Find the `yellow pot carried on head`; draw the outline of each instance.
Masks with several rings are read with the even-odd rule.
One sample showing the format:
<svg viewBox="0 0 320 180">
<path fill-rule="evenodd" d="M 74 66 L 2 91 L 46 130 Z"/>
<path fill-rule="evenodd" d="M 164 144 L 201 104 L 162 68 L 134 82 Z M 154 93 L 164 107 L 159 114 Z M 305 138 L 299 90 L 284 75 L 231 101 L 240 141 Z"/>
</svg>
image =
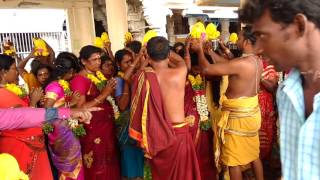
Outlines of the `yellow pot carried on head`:
<svg viewBox="0 0 320 180">
<path fill-rule="evenodd" d="M 35 51 L 34 55 L 37 56 L 49 56 L 49 52 L 46 44 L 44 40 L 40 38 L 33 38 L 33 42 L 35 50 Z"/>
</svg>

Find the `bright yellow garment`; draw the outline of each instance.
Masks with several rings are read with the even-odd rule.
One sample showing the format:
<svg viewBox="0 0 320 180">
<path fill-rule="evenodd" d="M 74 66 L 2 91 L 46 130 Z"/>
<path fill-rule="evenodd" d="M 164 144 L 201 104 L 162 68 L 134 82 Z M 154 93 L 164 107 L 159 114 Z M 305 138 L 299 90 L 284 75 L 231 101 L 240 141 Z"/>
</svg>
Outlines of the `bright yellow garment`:
<svg viewBox="0 0 320 180">
<path fill-rule="evenodd" d="M 260 129 L 261 121 L 261 117 L 259 105 L 257 96 L 251 97 L 247 97 L 235 99 L 229 99 L 223 94 L 221 101 L 222 102 L 221 117 L 219 121 L 214 124 L 218 130 L 217 135 L 215 138 L 216 146 L 215 153 L 216 163 L 221 163 L 227 166 L 234 166 L 245 165 L 259 158 L 259 141 L 258 130 Z"/>
<path fill-rule="evenodd" d="M 37 79 L 34 75 L 35 74 L 29 73 L 24 73 L 23 75 L 23 79 L 28 86 L 28 89 L 31 90 L 34 88 L 37 88 L 41 86 Z"/>
<path fill-rule="evenodd" d="M 207 99 L 208 109 L 210 113 L 210 119 L 212 123 L 212 129 L 214 133 L 214 134 L 213 150 L 214 148 L 215 150 L 218 145 L 216 139 L 218 139 L 218 131 L 217 126 L 214 125 L 217 124 L 221 117 L 221 98 L 220 98 L 220 102 L 219 104 L 215 104 L 213 100 L 212 93 L 212 86 L 210 81 L 206 81 L 206 95 Z M 228 85 L 228 76 L 223 76 L 220 85 L 220 97 L 222 97 L 223 97 L 227 89 Z M 221 167 L 219 163 L 216 163 L 216 166 L 219 173 L 221 171 Z"/>
<path fill-rule="evenodd" d="M 17 161 L 12 155 L 4 153 L 3 153 L 1 154 L 0 155 L 0 179 L 3 180 L 27 180 L 29 179 L 27 175 L 22 171 L 20 171 L 19 165 Z"/>
</svg>

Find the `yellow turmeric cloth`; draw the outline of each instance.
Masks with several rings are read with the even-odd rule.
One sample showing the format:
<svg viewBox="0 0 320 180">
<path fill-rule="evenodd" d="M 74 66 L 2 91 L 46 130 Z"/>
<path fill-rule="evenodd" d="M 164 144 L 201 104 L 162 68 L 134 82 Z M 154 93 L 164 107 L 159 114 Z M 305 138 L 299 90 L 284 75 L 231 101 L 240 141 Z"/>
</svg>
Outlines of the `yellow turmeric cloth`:
<svg viewBox="0 0 320 180">
<path fill-rule="evenodd" d="M 215 150 L 218 145 L 217 141 L 218 133 L 217 134 L 218 131 L 217 126 L 214 125 L 217 124 L 221 117 L 221 98 L 219 104 L 215 104 L 214 100 L 213 102 L 212 86 L 210 81 L 206 81 L 206 94 L 208 109 L 210 113 L 210 115 L 209 117 L 212 123 L 212 129 L 214 134 L 213 141 L 213 150 Z M 222 76 L 222 80 L 219 86 L 220 86 L 220 97 L 222 97 L 223 97 L 227 89 L 228 85 L 228 76 Z M 216 163 L 216 167 L 218 172 L 222 171 L 221 170 L 221 168 L 220 164 Z M 213 154 L 214 156 L 214 151 Z"/>
<path fill-rule="evenodd" d="M 33 73 L 28 73 L 26 72 L 25 74 L 24 72 L 22 77 L 25 82 L 28 86 L 28 89 L 31 90 L 34 88 L 37 88 L 41 86 L 37 79 Z"/>
<path fill-rule="evenodd" d="M 218 131 L 215 141 L 216 143 L 215 156 L 217 165 L 220 161 L 223 165 L 230 166 L 234 166 L 245 165 L 259 158 L 259 141 L 258 130 L 260 129 L 261 121 L 261 117 L 259 105 L 258 100 L 258 96 L 250 97 L 246 97 L 235 99 L 229 99 L 223 94 L 221 101 L 222 102 L 221 117 L 219 121 L 214 123 L 214 125 Z"/>
</svg>

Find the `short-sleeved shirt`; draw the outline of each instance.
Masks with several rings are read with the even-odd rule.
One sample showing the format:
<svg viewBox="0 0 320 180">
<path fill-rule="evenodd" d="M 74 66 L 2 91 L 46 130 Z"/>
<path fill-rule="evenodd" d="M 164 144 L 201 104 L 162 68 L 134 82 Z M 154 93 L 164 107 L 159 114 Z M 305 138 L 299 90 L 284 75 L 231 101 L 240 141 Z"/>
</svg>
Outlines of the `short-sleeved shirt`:
<svg viewBox="0 0 320 180">
<path fill-rule="evenodd" d="M 279 86 L 277 94 L 277 100 L 280 123 L 280 147 L 283 176 L 285 180 L 313 180 L 320 179 L 320 92 L 314 96 L 313 111 L 306 120 L 305 114 L 305 106 L 303 89 L 301 77 L 301 73 L 295 69 L 289 73 L 289 77 Z"/>
</svg>

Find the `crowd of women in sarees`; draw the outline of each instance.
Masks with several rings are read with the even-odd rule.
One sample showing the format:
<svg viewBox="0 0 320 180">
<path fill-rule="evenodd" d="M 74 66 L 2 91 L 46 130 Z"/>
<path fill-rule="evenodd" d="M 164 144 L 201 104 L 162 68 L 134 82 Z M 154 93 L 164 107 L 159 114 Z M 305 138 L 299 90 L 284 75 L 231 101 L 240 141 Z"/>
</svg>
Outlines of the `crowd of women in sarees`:
<svg viewBox="0 0 320 180">
<path fill-rule="evenodd" d="M 16 158 L 22 171 L 32 180 L 52 179 L 83 180 L 102 180 L 107 179 L 118 180 L 123 179 L 127 180 L 144 179 L 145 168 L 148 164 L 140 144 L 129 136 L 132 89 L 131 81 L 137 71 L 142 69 L 148 65 L 145 50 L 140 41 L 127 41 L 124 48 L 119 50 L 113 54 L 110 47 L 110 42 L 103 43 L 103 46 L 87 45 L 81 48 L 78 57 L 69 52 L 62 52 L 56 55 L 47 43 L 48 55 L 38 55 L 36 46 L 29 55 L 16 63 L 18 58 L 14 55 L 0 54 L 0 108 L 33 107 L 41 107 L 50 108 L 59 107 L 78 108 L 101 107 L 102 111 L 92 112 L 93 116 L 90 124 L 81 124 L 76 119 L 60 120 L 34 128 L 5 131 L 0 132 L 0 153 L 9 153 Z M 199 168 L 202 180 L 212 180 L 219 179 L 220 168 L 214 158 L 214 145 L 213 139 L 216 130 L 210 124 L 218 120 L 220 115 L 220 99 L 227 87 L 227 77 L 203 77 L 200 72 L 196 54 L 189 51 L 189 42 L 187 41 L 185 46 L 181 43 L 173 48 L 180 56 L 185 58 L 189 70 L 185 90 L 185 114 L 196 151 Z M 263 118 L 260 136 L 261 146 L 261 157 L 268 159 L 271 155 L 271 145 L 274 141 L 275 121 L 275 113 L 273 107 L 272 93 L 273 89 L 266 83 L 261 90 L 259 97 Z M 264 81 L 277 81 L 274 69 L 265 63 L 265 72 L 263 77 Z M 31 60 L 31 72 L 26 71 L 25 66 Z M 206 112 L 198 108 L 205 105 Z M 19 82 L 19 74 L 23 80 Z"/>
</svg>

